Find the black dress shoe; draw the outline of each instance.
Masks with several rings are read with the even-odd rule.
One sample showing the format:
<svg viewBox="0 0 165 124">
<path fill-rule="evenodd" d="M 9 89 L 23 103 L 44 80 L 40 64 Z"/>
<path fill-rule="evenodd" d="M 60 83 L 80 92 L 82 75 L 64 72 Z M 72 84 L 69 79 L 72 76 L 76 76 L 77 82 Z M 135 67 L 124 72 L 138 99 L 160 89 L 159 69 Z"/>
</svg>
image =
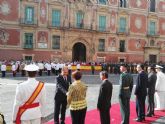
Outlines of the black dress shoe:
<svg viewBox="0 0 165 124">
<path fill-rule="evenodd" d="M 135 121 L 138 122 L 142 122 L 143 120 L 139 118 L 136 118 Z"/>
<path fill-rule="evenodd" d="M 146 114 L 146 117 L 152 117 L 152 114 Z"/>
</svg>

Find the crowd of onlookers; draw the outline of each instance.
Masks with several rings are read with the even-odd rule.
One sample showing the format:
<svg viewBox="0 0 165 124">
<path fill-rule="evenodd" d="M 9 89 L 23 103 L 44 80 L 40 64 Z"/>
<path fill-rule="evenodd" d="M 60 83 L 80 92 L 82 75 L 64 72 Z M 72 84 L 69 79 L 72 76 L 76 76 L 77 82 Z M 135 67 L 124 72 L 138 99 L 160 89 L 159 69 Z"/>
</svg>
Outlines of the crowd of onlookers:
<svg viewBox="0 0 165 124">
<path fill-rule="evenodd" d="M 6 76 L 6 72 L 11 72 L 13 73 L 13 77 L 17 76 L 16 75 L 16 74 L 21 73 L 21 76 L 26 76 L 26 72 L 24 68 L 25 68 L 26 65 L 33 64 L 37 65 L 39 68 L 38 75 L 41 76 L 43 75 L 43 72 L 46 72 L 49 77 L 52 74 L 50 73 L 57 75 L 61 72 L 61 70 L 64 66 L 68 66 L 69 72 L 69 74 L 71 74 L 72 66 L 76 66 L 76 69 L 79 70 L 81 69 L 81 66 L 89 66 L 94 64 L 82 62 L 81 63 L 79 62 L 57 62 L 41 61 L 8 61 L 2 60 L 4 61 L 0 61 L 0 68 L 2 75 L 2 77 L 5 77 Z M 97 65 L 96 62 L 95 65 Z"/>
<path fill-rule="evenodd" d="M 43 61 L 10 61 L 2 60 L 4 61 L 0 61 L 0 68 L 2 75 L 2 77 L 4 77 L 6 76 L 6 72 L 11 72 L 13 73 L 13 77 L 16 77 L 17 74 L 21 74 L 21 76 L 26 76 L 26 72 L 24 69 L 25 66 L 31 63 L 36 64 L 39 68 L 38 75 L 41 76 L 45 73 L 49 76 L 52 74 L 57 75 L 61 72 L 62 67 L 65 65 L 67 65 L 69 70 L 69 74 L 71 74 L 72 69 L 73 71 L 73 66 L 75 66 L 74 70 L 75 69 L 79 70 L 82 69 L 82 66 L 91 66 L 90 69 L 91 70 L 87 69 L 89 70 L 87 71 L 91 71 L 92 74 L 95 74 L 96 68 L 95 70 L 95 66 L 100 66 L 100 69 L 96 70 L 102 71 L 104 70 L 111 74 L 120 74 L 120 65 L 124 63 L 115 63 L 101 62 L 103 63 L 95 62 L 67 62 L 63 63 L 65 62 Z M 129 73 L 136 74 L 137 72 L 136 67 L 138 63 L 126 63 L 128 68 L 127 69 Z M 164 66 L 163 71 L 165 74 L 165 63 L 159 62 L 159 63 L 151 64 L 153 65 L 160 64 L 163 68 Z M 144 70 L 147 71 L 147 67 L 152 63 L 145 62 L 144 65 Z"/>
</svg>

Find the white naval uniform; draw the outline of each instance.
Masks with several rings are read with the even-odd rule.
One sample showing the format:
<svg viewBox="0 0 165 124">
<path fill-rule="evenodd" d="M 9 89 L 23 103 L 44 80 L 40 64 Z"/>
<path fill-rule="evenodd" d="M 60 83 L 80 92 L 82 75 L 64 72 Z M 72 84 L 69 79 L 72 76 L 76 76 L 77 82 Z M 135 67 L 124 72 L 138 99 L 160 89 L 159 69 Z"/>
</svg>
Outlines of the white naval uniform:
<svg viewBox="0 0 165 124">
<path fill-rule="evenodd" d="M 79 69 L 81 68 L 81 65 L 79 64 L 77 64 L 76 68 Z"/>
<path fill-rule="evenodd" d="M 14 63 L 12 66 L 12 71 L 16 71 L 16 65 Z"/>
<path fill-rule="evenodd" d="M 44 115 L 46 100 L 46 94 L 45 87 L 44 85 L 40 93 L 37 97 L 33 103 L 39 103 L 39 106 L 37 107 L 28 109 L 22 114 L 21 119 L 21 124 L 41 124 L 41 117 L 44 117 L 45 113 Z M 15 99 L 14 103 L 13 112 L 13 121 L 17 120 L 16 119 L 17 113 L 19 109 L 20 106 L 24 105 L 24 104 L 30 97 L 36 88 L 39 82 L 40 81 L 38 81 L 34 78 L 28 78 L 28 80 L 22 83 L 17 86 Z"/>
<path fill-rule="evenodd" d="M 165 110 L 165 74 L 163 72 L 159 71 L 158 73 L 157 71 L 157 78 L 155 90 L 158 91 L 155 93 L 156 103 L 156 110 Z"/>
<path fill-rule="evenodd" d="M 6 65 L 2 64 L 1 67 L 1 71 L 6 71 Z"/>
<path fill-rule="evenodd" d="M 43 70 L 44 68 L 44 64 L 42 63 L 38 63 L 39 70 Z"/>
</svg>

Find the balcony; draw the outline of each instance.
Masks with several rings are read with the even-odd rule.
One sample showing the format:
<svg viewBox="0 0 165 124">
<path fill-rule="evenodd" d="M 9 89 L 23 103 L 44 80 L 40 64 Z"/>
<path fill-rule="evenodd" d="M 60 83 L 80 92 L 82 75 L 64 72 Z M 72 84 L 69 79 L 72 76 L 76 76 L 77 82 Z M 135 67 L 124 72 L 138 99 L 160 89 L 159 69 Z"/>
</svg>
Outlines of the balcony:
<svg viewBox="0 0 165 124">
<path fill-rule="evenodd" d="M 126 52 L 126 48 L 124 47 L 120 47 L 119 50 L 119 52 Z"/>
<path fill-rule="evenodd" d="M 38 22 L 39 21 L 35 20 L 30 21 L 24 18 L 21 18 L 20 21 L 20 25 L 24 26 L 28 26 L 37 27 L 38 23 Z"/>
<path fill-rule="evenodd" d="M 63 30 L 64 28 L 64 27 L 61 23 L 61 22 L 56 21 L 58 22 L 53 22 L 49 20 L 48 24 L 48 28 L 55 29 Z"/>
<path fill-rule="evenodd" d="M 96 25 L 96 26 L 91 25 L 93 24 L 81 24 L 69 23 L 66 25 L 61 24 L 57 24 L 57 25 L 51 23 L 53 22 L 49 21 L 48 26 L 48 28 L 54 29 L 65 30 L 74 30 L 85 31 L 100 32 L 104 32 L 102 33 L 109 32 L 110 32 L 110 28 L 108 27 L 101 27 Z"/>
<path fill-rule="evenodd" d="M 26 49 L 33 49 L 33 44 L 24 44 L 23 48 Z"/>
<path fill-rule="evenodd" d="M 125 29 L 118 29 L 116 33 L 118 35 L 124 35 L 128 36 L 129 35 L 129 31 L 128 31 Z"/>
<path fill-rule="evenodd" d="M 94 30 L 92 25 L 89 25 L 85 24 L 87 25 L 83 24 L 79 24 L 75 25 L 74 24 L 70 24 L 68 27 L 71 29 L 85 30 L 91 31 Z"/>
<path fill-rule="evenodd" d="M 156 38 L 160 36 L 158 32 L 157 34 L 155 31 L 151 31 L 146 33 L 148 34 L 145 36 L 150 37 L 155 37 Z"/>
<path fill-rule="evenodd" d="M 146 45 L 145 44 L 144 49 L 160 49 L 162 47 L 158 46 L 154 46 L 156 45 L 152 46 L 150 45 Z"/>
</svg>

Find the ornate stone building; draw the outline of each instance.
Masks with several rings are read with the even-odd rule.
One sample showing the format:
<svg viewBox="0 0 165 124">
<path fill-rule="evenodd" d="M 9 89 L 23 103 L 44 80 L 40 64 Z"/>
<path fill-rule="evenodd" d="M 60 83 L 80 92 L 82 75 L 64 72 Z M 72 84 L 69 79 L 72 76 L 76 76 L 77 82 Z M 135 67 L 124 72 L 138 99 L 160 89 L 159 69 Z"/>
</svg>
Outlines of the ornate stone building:
<svg viewBox="0 0 165 124">
<path fill-rule="evenodd" d="M 95 61 L 118 62 L 124 61 L 127 62 L 142 62 L 147 61 L 154 62 L 165 61 L 165 0 L 0 0 L 0 60 L 6 59 L 9 60 L 19 60 L 23 59 L 42 60 L 69 61 Z"/>
</svg>

